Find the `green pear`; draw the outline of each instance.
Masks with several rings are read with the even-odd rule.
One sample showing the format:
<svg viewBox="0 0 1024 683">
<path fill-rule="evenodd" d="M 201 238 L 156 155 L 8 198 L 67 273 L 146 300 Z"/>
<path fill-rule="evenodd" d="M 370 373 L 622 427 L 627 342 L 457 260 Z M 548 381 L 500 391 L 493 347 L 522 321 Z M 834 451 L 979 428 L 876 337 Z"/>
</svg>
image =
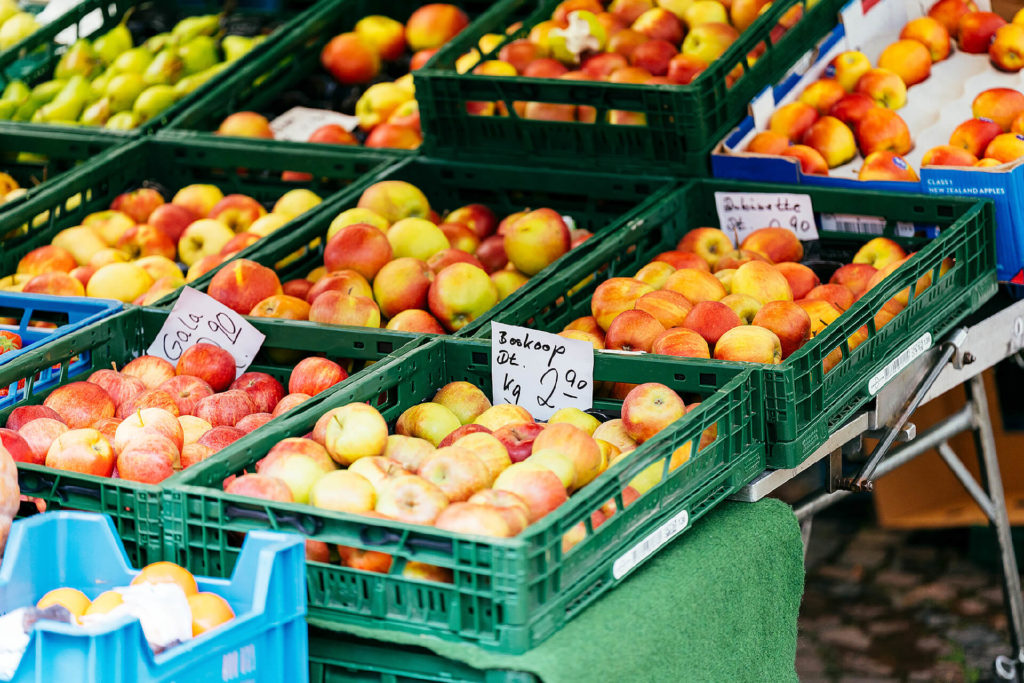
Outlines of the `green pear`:
<svg viewBox="0 0 1024 683">
<path fill-rule="evenodd" d="M 29 101 L 36 103 L 37 106 L 48 103 L 54 99 L 64 88 L 68 81 L 55 79 L 54 80 L 46 81 L 34 87 L 31 91 L 29 97 Z"/>
<path fill-rule="evenodd" d="M 177 43 L 176 39 L 172 37 L 171 33 L 165 33 L 157 34 L 144 41 L 142 47 L 152 54 L 155 54 L 166 48 L 175 46 Z"/>
<path fill-rule="evenodd" d="M 137 73 L 141 75 L 148 67 L 152 62 L 154 58 L 153 54 L 143 47 L 137 47 L 124 52 L 115 59 L 111 67 L 116 73 Z"/>
<path fill-rule="evenodd" d="M 184 63 L 176 48 L 166 48 L 157 54 L 152 62 L 143 73 L 143 78 L 148 85 L 162 85 L 175 83 L 183 76 Z"/>
<path fill-rule="evenodd" d="M 21 104 L 28 100 L 31 91 L 25 82 L 19 79 L 16 79 L 9 82 L 4 89 L 0 100 L 14 102 L 16 106 Z"/>
<path fill-rule="evenodd" d="M 59 79 L 65 79 L 75 75 L 79 75 L 90 78 L 99 73 L 102 68 L 99 55 L 97 54 L 90 41 L 86 39 L 78 39 L 61 57 L 54 71 L 54 76 Z"/>
<path fill-rule="evenodd" d="M 0 28 L 0 49 L 6 49 L 12 47 L 35 32 L 40 27 L 34 16 L 26 12 L 19 12 L 5 20 Z"/>
<path fill-rule="evenodd" d="M 43 103 L 35 101 L 30 97 L 28 100 L 20 105 L 14 113 L 13 120 L 17 122 L 27 122 L 31 120 L 35 113 Z"/>
<path fill-rule="evenodd" d="M 70 78 L 65 86 L 51 102 L 40 107 L 38 112 L 46 122 L 57 122 L 76 121 L 88 103 L 92 91 L 89 83 L 83 76 L 75 76 Z"/>
<path fill-rule="evenodd" d="M 200 72 L 183 78 L 174 86 L 176 92 L 179 98 L 191 93 L 222 71 L 229 64 L 226 62 L 222 62 Z"/>
<path fill-rule="evenodd" d="M 178 52 L 184 62 L 184 72 L 185 76 L 196 74 L 215 65 L 220 61 L 216 39 L 203 35 L 195 38 L 179 47 Z"/>
<path fill-rule="evenodd" d="M 103 126 L 109 119 L 113 112 L 111 110 L 111 103 L 109 98 L 104 97 L 84 109 L 79 119 L 82 124 L 89 126 Z"/>
<path fill-rule="evenodd" d="M 9 19 L 20 12 L 20 8 L 15 0 L 2 0 L 0 3 L 0 26 Z"/>
<path fill-rule="evenodd" d="M 130 111 L 122 111 L 111 116 L 107 121 L 105 125 L 106 128 L 116 130 L 129 130 L 138 126 L 138 120 L 134 113 Z"/>
<path fill-rule="evenodd" d="M 8 121 L 13 119 L 14 115 L 20 105 L 12 100 L 0 100 L 0 120 Z"/>
<path fill-rule="evenodd" d="M 211 36 L 217 33 L 220 28 L 220 15 L 202 15 L 198 16 L 188 17 L 178 22 L 171 31 L 171 35 L 179 45 L 186 43 L 197 37 L 202 35 Z"/>
<path fill-rule="evenodd" d="M 254 44 L 253 38 L 237 35 L 228 35 L 223 38 L 221 42 L 221 46 L 224 52 L 226 61 L 233 61 L 238 59 L 243 56 L 251 50 Z"/>
<path fill-rule="evenodd" d="M 110 106 L 112 113 L 130 110 L 134 102 L 147 86 L 141 75 L 133 73 L 117 74 L 110 82 L 105 93 L 106 97 L 110 102 Z"/>
<path fill-rule="evenodd" d="M 103 63 L 107 65 L 112 64 L 118 56 L 133 48 L 133 42 L 131 34 L 123 22 L 116 26 L 96 39 L 94 43 L 95 50 Z"/>
<path fill-rule="evenodd" d="M 109 67 L 99 75 L 93 78 L 90 83 L 94 99 L 99 99 L 105 95 L 107 87 L 114 76 L 119 74 L 111 67 Z"/>
<path fill-rule="evenodd" d="M 133 104 L 132 110 L 140 124 L 146 122 L 175 103 L 177 97 L 172 85 L 158 84 L 149 87 L 140 94 Z"/>
</svg>

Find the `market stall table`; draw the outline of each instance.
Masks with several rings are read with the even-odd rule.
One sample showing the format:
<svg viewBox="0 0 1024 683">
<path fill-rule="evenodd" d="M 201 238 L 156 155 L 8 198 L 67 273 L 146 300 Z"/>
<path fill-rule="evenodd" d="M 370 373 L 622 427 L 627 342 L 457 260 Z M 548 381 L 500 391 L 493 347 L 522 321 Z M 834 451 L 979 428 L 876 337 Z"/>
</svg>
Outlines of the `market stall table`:
<svg viewBox="0 0 1024 683">
<path fill-rule="evenodd" d="M 546 683 L 601 680 L 618 681 L 775 681 L 796 680 L 795 661 L 798 615 L 804 576 L 800 530 L 789 506 L 773 499 L 751 505 L 728 503 L 719 507 L 545 642 L 522 656 L 503 655 L 465 644 L 394 632 L 352 627 L 333 633 L 313 628 L 310 635 L 311 681 L 341 680 L 358 672 L 376 672 L 386 681 L 389 674 L 407 680 L 532 681 L 535 676 Z"/>
</svg>

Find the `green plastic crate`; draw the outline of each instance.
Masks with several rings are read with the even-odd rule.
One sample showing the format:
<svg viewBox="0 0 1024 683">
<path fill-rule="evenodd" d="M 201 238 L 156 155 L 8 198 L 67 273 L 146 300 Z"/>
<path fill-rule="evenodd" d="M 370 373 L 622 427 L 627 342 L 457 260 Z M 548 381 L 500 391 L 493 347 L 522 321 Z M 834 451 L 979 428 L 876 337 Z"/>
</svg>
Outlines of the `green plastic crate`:
<svg viewBox="0 0 1024 683">
<path fill-rule="evenodd" d="M 27 192 L 19 198 L 0 203 L 0 215 L 35 195 L 43 184 L 51 185 L 67 171 L 100 155 L 112 147 L 116 140 L 96 137 L 75 129 L 66 129 L 48 131 L 0 124 L 0 172 L 10 174 Z"/>
<path fill-rule="evenodd" d="M 993 208 L 990 202 L 955 198 L 805 187 L 799 189 L 810 196 L 816 213 L 865 214 L 886 218 L 885 234 L 918 253 L 914 258 L 863 297 L 820 334 L 779 365 L 764 366 L 765 394 L 757 408 L 767 417 L 768 467 L 789 468 L 799 464 L 871 397 L 869 380 L 925 333 L 930 333 L 934 343 L 996 291 Z M 504 301 L 491 320 L 556 332 L 577 317 L 590 315 L 590 298 L 597 285 L 608 277 L 630 277 L 661 251 L 672 250 L 685 233 L 699 226 L 719 226 L 714 199 L 715 191 L 786 193 L 794 189 L 790 186 L 722 181 L 694 180 L 632 227 L 608 240 L 578 262 L 538 284 L 529 300 Z M 934 276 L 945 257 L 955 257 L 955 266 L 926 290 L 915 294 L 905 309 L 879 331 L 874 328 L 874 316 L 887 301 L 930 271 Z M 858 247 L 876 235 L 823 231 L 819 222 L 820 243 L 805 245 L 807 254 L 849 262 Z M 902 221 L 941 227 L 941 233 L 936 239 L 898 237 L 895 223 Z M 736 363 L 676 357 L 677 365 L 694 371 Z M 847 338 L 866 325 L 870 337 L 851 352 Z M 837 348 L 842 348 L 842 360 L 826 374 L 821 362 Z M 584 286 L 569 294 L 570 288 L 589 278 Z M 489 336 L 489 326 L 478 331 L 477 336 Z"/>
<path fill-rule="evenodd" d="M 86 380 L 91 373 L 115 364 L 119 368 L 134 358 L 144 354 L 167 318 L 167 311 L 133 307 L 117 315 L 56 340 L 31 355 L 24 355 L 0 367 L 0 386 L 11 388 L 21 381 L 25 381 L 25 392 L 21 400 L 0 411 L 0 425 L 5 424 L 10 414 L 17 406 L 42 403 L 53 389 L 69 382 Z M 163 558 L 161 486 L 62 471 L 39 465 L 18 463 L 19 484 L 23 495 L 43 499 L 48 509 L 75 509 L 110 514 L 135 563 L 140 565 Z M 252 323 L 267 337 L 262 350 L 248 370 L 270 373 L 285 384 L 296 361 L 308 355 L 323 355 L 337 361 L 344 359 L 378 361 L 419 340 L 416 335 L 380 330 L 329 329 L 310 323 L 252 318 Z M 310 405 L 320 403 L 333 389 L 306 401 Z M 163 484 L 167 486 L 181 475 L 174 475 Z M 25 510 L 35 508 L 27 503 Z"/>
<path fill-rule="evenodd" d="M 503 670 L 480 670 L 460 662 L 441 657 L 427 649 L 379 642 L 339 633 L 334 633 L 310 627 L 309 638 L 310 683 L 539 683 L 539 679 L 531 673 Z"/>
<path fill-rule="evenodd" d="M 427 154 L 455 158 L 489 158 L 499 155 L 506 160 L 574 167 L 640 170 L 663 169 L 684 176 L 710 176 L 709 153 L 718 140 L 747 113 L 748 103 L 767 86 L 779 81 L 796 62 L 830 27 L 843 0 L 783 0 L 774 2 L 717 61 L 686 86 L 658 86 L 457 74 L 455 60 L 475 47 L 481 36 L 489 33 L 504 34 L 513 21 L 523 20 L 523 26 L 506 40 L 523 39 L 534 25 L 549 18 L 560 0 L 502 0 L 414 75 Z M 597 110 L 597 123 L 536 121 L 516 116 L 513 102 L 536 101 L 592 106 Z M 609 109 L 645 113 L 647 126 L 611 125 L 604 120 Z M 467 113 L 467 103 L 477 101 L 505 102 L 509 116 L 478 116 Z M 798 4 L 805 8 L 803 19 L 779 38 L 773 30 L 784 13 Z M 738 67 L 744 72 L 729 88 L 726 77 Z M 748 53 L 764 50 L 752 65 L 747 64 Z"/>
<path fill-rule="evenodd" d="M 66 47 L 56 42 L 56 35 L 70 29 L 76 37 L 96 38 L 117 25 L 128 12 L 152 6 L 164 11 L 171 7 L 174 21 L 190 16 L 223 12 L 226 4 L 213 0 L 196 0 L 188 2 L 171 3 L 152 0 L 82 0 L 79 4 L 10 49 L 0 53 L 0 87 L 14 79 L 20 79 L 33 86 L 51 78 L 55 67 Z M 274 26 L 271 36 L 210 80 L 147 122 L 127 132 L 99 127 L 85 127 L 92 135 L 120 141 L 151 132 L 163 126 L 223 80 L 227 72 L 249 61 L 266 49 L 267 43 L 290 33 L 307 10 L 311 9 L 317 0 L 282 0 L 270 3 L 232 3 L 235 8 L 233 15 L 250 25 L 239 28 L 257 32 L 263 26 Z M 51 132 L 68 130 L 68 126 L 44 124 L 18 123 L 19 127 Z M 172 23 L 164 30 L 170 30 Z"/>
<path fill-rule="evenodd" d="M 333 81 L 320 62 L 320 54 L 324 46 L 336 35 L 353 30 L 355 23 L 364 16 L 375 14 L 386 15 L 404 23 L 416 8 L 428 3 L 423 0 L 328 0 L 310 14 L 292 32 L 269 45 L 265 51 L 228 77 L 223 83 L 186 109 L 170 122 L 168 127 L 174 130 L 215 131 L 226 116 L 238 111 L 257 111 L 272 119 L 294 106 L 329 109 L 353 115 L 357 97 L 367 86 L 344 86 Z M 472 18 L 481 14 L 493 4 L 491 0 L 455 0 L 452 4 L 459 6 Z M 408 73 L 408 61 L 403 59 L 386 63 L 379 80 L 392 80 Z M 409 155 L 415 152 L 394 150 Z"/>
<path fill-rule="evenodd" d="M 557 272 L 594 247 L 600 236 L 625 229 L 631 222 L 668 197 L 673 187 L 671 179 L 664 178 L 576 172 L 486 164 L 459 163 L 415 157 L 403 160 L 370 177 L 366 177 L 333 200 L 297 230 L 277 230 L 270 239 L 252 246 L 256 251 L 244 256 L 272 268 L 297 251 L 304 251 L 302 256 L 277 269 L 281 281 L 305 277 L 310 270 L 323 265 L 323 239 L 315 249 L 308 244 L 326 235 L 330 223 L 337 214 L 356 205 L 361 194 L 371 184 L 385 180 L 404 180 L 423 190 L 433 209 L 441 214 L 470 203 L 484 203 L 500 217 L 528 208 L 550 207 L 573 218 L 577 226 L 595 232 L 595 237 L 587 240 L 537 275 L 509 298 L 528 297 L 534 285 L 549 273 Z M 460 330 L 458 335 L 466 337 L 488 320 L 488 313 Z M 211 277 L 204 276 L 191 284 L 198 289 L 205 289 Z M 172 305 L 171 299 L 164 299 L 160 305 Z M 306 149 L 317 149 L 321 146 L 307 146 Z"/>
<path fill-rule="evenodd" d="M 297 530 L 313 540 L 387 552 L 395 558 L 389 575 L 307 561 L 308 621 L 319 627 L 368 626 L 464 641 L 508 653 L 523 653 L 550 635 L 629 573 L 613 571 L 615 561 L 686 510 L 690 524 L 764 469 L 763 422 L 755 407 L 761 394 L 760 375 L 747 368 L 720 367 L 698 372 L 679 372 L 669 358 L 646 360 L 604 355 L 595 357 L 594 380 L 599 381 L 659 382 L 703 399 L 701 405 L 618 462 L 556 510 L 512 539 L 470 537 L 421 526 L 225 494 L 220 486 L 227 476 L 250 470 L 281 438 L 307 434 L 325 410 L 357 401 L 370 401 L 392 425 L 404 409 L 431 398 L 442 385 L 459 380 L 471 381 L 490 394 L 490 345 L 445 336 L 374 369 L 371 373 L 331 394 L 325 401 L 241 439 L 223 451 L 224 457 L 194 465 L 165 490 L 166 556 L 198 573 L 226 575 L 234 564 L 241 532 L 258 528 Z M 665 469 L 678 448 L 689 448 L 693 456 L 639 499 L 596 529 L 590 526 L 591 513 L 613 498 L 621 506 L 621 490 L 641 471 L 660 462 Z M 453 585 L 401 577 L 406 561 L 419 561 L 453 570 Z M 584 522 L 587 538 L 564 554 L 561 547 L 564 534 Z M 717 423 L 717 438 L 698 453 L 692 453 L 704 430 Z M 594 407 L 617 412 L 619 402 L 598 399 Z"/>
<path fill-rule="evenodd" d="M 293 145 L 278 146 L 271 150 L 246 140 L 218 140 L 160 139 L 150 136 L 113 149 L 88 164 L 66 174 L 60 181 L 39 188 L 38 192 L 0 215 L 0 276 L 14 273 L 19 260 L 31 250 L 47 244 L 63 229 L 78 225 L 90 213 L 107 209 L 116 195 L 147 185 L 160 187 L 168 200 L 180 188 L 193 183 L 213 183 L 226 194 L 239 193 L 248 195 L 269 207 L 288 190 L 300 187 L 311 189 L 325 199 L 324 203 L 281 227 L 278 232 L 291 232 L 317 214 L 335 193 L 387 164 L 393 157 L 359 149 L 330 150 L 302 148 L 301 152 Z M 294 169 L 297 163 L 314 175 L 313 181 L 293 182 L 281 180 L 281 172 Z M 206 287 L 219 266 L 189 284 L 195 287 Z M 235 255 L 244 258 L 256 251 L 258 242 Z M 171 303 L 177 296 L 177 291 L 160 300 Z"/>
</svg>

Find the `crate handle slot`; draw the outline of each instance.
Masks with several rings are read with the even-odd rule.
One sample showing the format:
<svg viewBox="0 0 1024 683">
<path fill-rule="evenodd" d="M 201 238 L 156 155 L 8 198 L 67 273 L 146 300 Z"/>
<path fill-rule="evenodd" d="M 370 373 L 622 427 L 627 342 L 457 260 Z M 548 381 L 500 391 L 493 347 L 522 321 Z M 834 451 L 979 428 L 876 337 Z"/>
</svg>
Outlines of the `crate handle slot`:
<svg viewBox="0 0 1024 683">
<path fill-rule="evenodd" d="M 323 525 L 321 520 L 304 515 L 294 514 L 276 514 L 273 519 L 264 511 L 239 507 L 235 505 L 227 505 L 225 509 L 228 519 L 242 518 L 265 522 L 282 524 L 293 527 L 299 532 L 308 536 L 314 535 L 320 531 Z"/>
<path fill-rule="evenodd" d="M 360 532 L 360 539 L 363 544 L 369 546 L 401 545 L 403 541 L 403 536 L 392 531 L 378 528 L 370 529 L 364 527 Z M 452 552 L 452 543 L 446 540 L 423 538 L 411 538 L 405 544 L 413 550 L 418 549 L 447 553 Z"/>
</svg>

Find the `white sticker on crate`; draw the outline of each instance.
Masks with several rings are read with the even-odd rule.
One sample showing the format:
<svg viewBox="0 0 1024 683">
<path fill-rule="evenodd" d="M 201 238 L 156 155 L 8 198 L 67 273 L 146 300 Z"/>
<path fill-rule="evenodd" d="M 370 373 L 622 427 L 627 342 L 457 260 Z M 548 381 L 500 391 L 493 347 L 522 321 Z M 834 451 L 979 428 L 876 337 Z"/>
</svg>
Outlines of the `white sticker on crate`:
<svg viewBox="0 0 1024 683">
<path fill-rule="evenodd" d="M 803 241 L 819 239 L 814 216 L 812 201 L 809 195 L 790 193 L 755 193 L 715 192 L 715 201 L 721 229 L 729 235 L 738 246 L 750 233 L 761 228 L 770 227 L 781 227 L 792 231 Z"/>
<path fill-rule="evenodd" d="M 561 408 L 572 407 L 587 410 L 593 406 L 593 347 L 589 342 L 570 339 L 554 334 L 517 326 L 492 323 L 491 333 L 492 337 L 492 395 L 494 404 L 507 403 L 524 406 L 536 419 L 546 420 Z"/>
<path fill-rule="evenodd" d="M 186 349 L 198 343 L 209 343 L 223 348 L 231 353 L 236 362 L 236 378 L 246 370 L 257 354 L 265 338 L 263 334 L 238 314 L 206 294 L 186 286 L 147 352 L 175 364 Z"/>
<path fill-rule="evenodd" d="M 274 134 L 275 139 L 299 142 L 306 142 L 312 133 L 324 125 L 337 124 L 350 133 L 358 127 L 359 121 L 357 117 L 329 110 L 301 107 L 293 107 L 270 122 L 270 127 Z"/>
<path fill-rule="evenodd" d="M 883 217 L 848 214 L 823 214 L 821 216 L 821 230 L 826 231 L 833 231 L 848 232 L 858 234 L 883 235 L 886 221 Z M 912 237 L 915 233 L 915 227 L 913 223 L 900 221 L 896 223 L 895 235 L 905 237 Z"/>
<path fill-rule="evenodd" d="M 654 531 L 613 562 L 612 573 L 616 580 L 620 579 L 641 564 L 653 554 L 687 528 L 689 519 L 688 512 L 683 510 Z"/>
<path fill-rule="evenodd" d="M 874 395 L 880 390 L 891 380 L 914 361 L 932 347 L 932 336 L 930 332 L 926 332 L 896 357 L 880 371 L 870 379 L 868 387 L 870 395 Z"/>
</svg>

